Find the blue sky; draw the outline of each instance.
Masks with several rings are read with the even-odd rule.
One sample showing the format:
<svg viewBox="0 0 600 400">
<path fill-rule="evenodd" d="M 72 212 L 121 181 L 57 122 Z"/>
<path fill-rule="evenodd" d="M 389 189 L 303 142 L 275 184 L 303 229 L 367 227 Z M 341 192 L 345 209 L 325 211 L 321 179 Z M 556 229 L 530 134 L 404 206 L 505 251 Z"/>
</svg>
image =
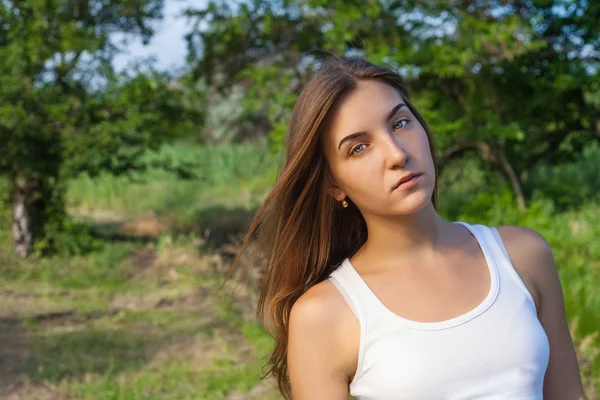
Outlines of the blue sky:
<svg viewBox="0 0 600 400">
<path fill-rule="evenodd" d="M 139 39 L 133 40 L 128 43 L 126 47 L 126 53 L 115 58 L 114 63 L 115 68 L 120 71 L 127 68 L 130 63 L 153 56 L 156 60 L 155 65 L 157 69 L 174 71 L 183 66 L 185 62 L 186 48 L 186 44 L 183 36 L 188 31 L 186 19 L 178 16 L 187 7 L 200 8 L 206 6 L 207 0 L 165 0 L 164 17 L 160 24 L 157 24 L 155 34 L 149 44 L 144 46 Z"/>
</svg>

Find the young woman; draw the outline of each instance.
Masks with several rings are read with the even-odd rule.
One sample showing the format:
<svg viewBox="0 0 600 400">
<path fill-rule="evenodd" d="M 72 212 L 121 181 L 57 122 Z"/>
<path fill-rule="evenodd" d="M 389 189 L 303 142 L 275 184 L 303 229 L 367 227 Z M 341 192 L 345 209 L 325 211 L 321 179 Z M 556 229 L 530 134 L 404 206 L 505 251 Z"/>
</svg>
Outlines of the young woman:
<svg viewBox="0 0 600 400">
<path fill-rule="evenodd" d="M 437 399 L 525 399 L 572 400 L 584 399 L 576 356 L 566 320 L 563 296 L 550 248 L 537 232 L 514 226 L 490 227 L 443 220 L 436 210 L 436 165 L 432 139 L 424 120 L 410 102 L 399 75 L 362 59 L 329 59 L 303 89 L 293 111 L 288 132 L 285 163 L 277 182 L 254 219 L 245 242 L 257 237 L 267 253 L 258 310 L 276 343 L 269 364 L 286 400 L 347 400 L 349 393 L 360 400 Z"/>
</svg>

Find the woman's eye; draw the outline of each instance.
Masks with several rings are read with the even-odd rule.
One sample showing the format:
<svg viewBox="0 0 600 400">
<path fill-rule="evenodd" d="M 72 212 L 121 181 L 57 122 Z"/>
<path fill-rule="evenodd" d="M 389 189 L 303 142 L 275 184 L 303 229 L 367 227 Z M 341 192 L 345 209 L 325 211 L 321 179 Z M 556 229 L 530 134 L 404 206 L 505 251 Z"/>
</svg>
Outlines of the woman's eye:
<svg viewBox="0 0 600 400">
<path fill-rule="evenodd" d="M 358 154 L 364 151 L 364 146 L 367 146 L 364 144 L 360 144 L 356 146 L 351 150 L 352 155 L 353 154 Z M 358 150 L 360 151 L 357 151 Z"/>
<path fill-rule="evenodd" d="M 394 130 L 399 129 L 405 126 L 408 121 L 407 119 L 403 119 L 398 121 L 393 125 Z"/>
</svg>

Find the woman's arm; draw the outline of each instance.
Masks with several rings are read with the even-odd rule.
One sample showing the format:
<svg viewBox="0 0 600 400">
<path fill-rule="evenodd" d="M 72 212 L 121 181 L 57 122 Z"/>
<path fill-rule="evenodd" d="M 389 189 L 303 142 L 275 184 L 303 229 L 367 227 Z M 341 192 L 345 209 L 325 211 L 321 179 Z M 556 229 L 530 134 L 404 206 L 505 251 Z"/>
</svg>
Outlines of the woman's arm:
<svg viewBox="0 0 600 400">
<path fill-rule="evenodd" d="M 341 318 L 340 300 L 333 297 L 342 297 L 338 294 L 333 293 L 338 290 L 329 282 L 323 282 L 305 292 L 291 308 L 289 323 L 289 336 L 287 361 L 290 381 L 294 400 L 347 400 L 349 395 L 347 368 L 344 364 L 344 351 L 342 347 L 343 338 L 339 336 Z"/>
<path fill-rule="evenodd" d="M 568 327 L 564 302 L 563 292 L 550 247 L 544 238 L 534 231 L 524 228 L 513 226 L 505 226 L 498 229 L 513 264 L 520 274 L 530 277 L 535 289 L 536 296 L 539 302 L 538 317 L 548 337 L 550 345 L 550 358 L 544 381 L 543 396 L 545 400 L 584 400 L 583 387 L 573 342 Z"/>
</svg>

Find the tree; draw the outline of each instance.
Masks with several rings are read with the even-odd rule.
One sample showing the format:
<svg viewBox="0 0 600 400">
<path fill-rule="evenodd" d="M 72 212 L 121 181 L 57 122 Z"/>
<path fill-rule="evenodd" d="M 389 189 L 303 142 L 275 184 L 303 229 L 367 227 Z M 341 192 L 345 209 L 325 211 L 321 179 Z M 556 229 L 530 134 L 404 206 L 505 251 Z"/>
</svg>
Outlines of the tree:
<svg viewBox="0 0 600 400">
<path fill-rule="evenodd" d="M 13 215 L 12 234 L 16 253 L 26 257 L 36 248 L 42 252 L 57 248 L 72 225 L 66 215 L 64 200 L 66 180 L 75 174 L 86 171 L 92 175 L 105 171 L 118 175 L 142 167 L 138 157 L 148 149 L 157 148 L 165 139 L 188 132 L 190 122 L 202 120 L 201 108 L 189 106 L 199 98 L 188 89 L 173 85 L 169 76 L 149 71 L 134 76 L 118 75 L 112 70 L 111 61 L 119 49 L 110 39 L 112 34 L 139 35 L 147 41 L 152 33 L 151 23 L 161 18 L 162 0 L 0 0 L 0 129 L 0 173 L 9 177 Z"/>
<path fill-rule="evenodd" d="M 441 156 L 441 169 L 452 160 L 472 151 L 504 176 L 513 189 L 520 208 L 524 210 L 526 197 L 521 184 L 528 171 L 539 163 L 547 161 L 565 161 L 573 158 L 590 141 L 598 140 L 599 108 L 591 99 L 597 96 L 600 29 L 597 22 L 600 17 L 600 5 L 595 3 L 558 0 L 453 1 L 437 0 L 427 2 L 379 0 L 337 2 L 326 0 L 255 0 L 237 2 L 211 1 L 204 10 L 189 10 L 187 15 L 197 20 L 188 36 L 191 60 L 197 77 L 212 78 L 215 86 L 225 91 L 233 83 L 245 81 L 250 90 L 247 103 L 248 111 L 265 113 L 271 121 L 271 136 L 277 145 L 283 135 L 292 105 L 307 76 L 318 64 L 318 49 L 341 55 L 362 55 L 374 62 L 388 66 L 405 75 L 414 101 L 434 131 Z"/>
</svg>

